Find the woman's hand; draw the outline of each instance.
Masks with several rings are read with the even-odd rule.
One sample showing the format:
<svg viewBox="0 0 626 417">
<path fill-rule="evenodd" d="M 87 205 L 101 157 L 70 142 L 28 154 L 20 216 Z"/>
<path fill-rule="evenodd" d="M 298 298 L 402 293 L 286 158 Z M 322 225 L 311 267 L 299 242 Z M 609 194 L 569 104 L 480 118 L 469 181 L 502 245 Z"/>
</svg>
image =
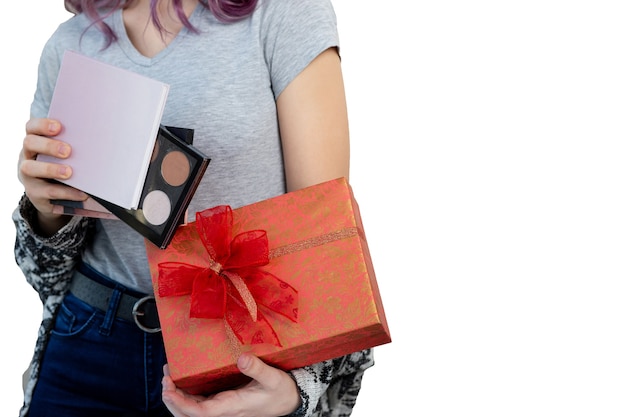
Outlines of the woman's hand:
<svg viewBox="0 0 626 417">
<path fill-rule="evenodd" d="M 70 166 L 62 164 L 43 162 L 36 159 L 39 154 L 52 156 L 63 159 L 69 157 L 71 150 L 70 145 L 53 138 L 62 130 L 59 121 L 43 118 L 33 118 L 26 123 L 26 135 L 23 142 L 23 147 L 19 155 L 18 170 L 18 178 L 24 186 L 26 195 L 39 213 L 39 232 L 46 236 L 54 233 L 68 221 L 66 216 L 59 215 L 52 213 L 51 199 L 64 199 L 82 201 L 88 197 L 85 193 L 76 189 L 50 180 L 63 180 L 68 178 L 73 174 Z"/>
<path fill-rule="evenodd" d="M 300 396 L 295 381 L 285 372 L 266 364 L 258 358 L 245 352 L 239 358 L 237 362 L 238 367 L 242 373 L 252 378 L 252 381 L 238 389 L 220 392 L 208 397 L 190 395 L 177 388 L 169 375 L 166 364 L 163 382 L 163 401 L 171 413 L 176 417 L 248 417 L 274 417 L 286 415 L 295 411 L 300 405 Z"/>
</svg>

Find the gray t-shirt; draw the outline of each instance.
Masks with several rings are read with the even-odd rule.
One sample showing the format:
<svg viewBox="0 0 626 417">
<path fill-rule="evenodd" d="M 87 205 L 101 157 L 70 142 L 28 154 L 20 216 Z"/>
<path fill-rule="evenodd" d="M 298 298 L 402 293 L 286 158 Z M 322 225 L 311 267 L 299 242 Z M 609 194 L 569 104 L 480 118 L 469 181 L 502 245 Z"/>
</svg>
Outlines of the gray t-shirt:
<svg viewBox="0 0 626 417">
<path fill-rule="evenodd" d="M 167 83 L 171 86 L 161 124 L 194 129 L 194 145 L 212 159 L 189 207 L 189 218 L 193 219 L 196 211 L 223 204 L 236 208 L 282 194 L 286 189 L 275 101 L 286 86 L 318 55 L 329 47 L 339 46 L 335 13 L 330 0 L 260 0 L 255 12 L 246 20 L 227 24 L 221 23 L 204 7 L 198 5 L 189 19 L 199 33 L 183 29 L 167 48 L 152 58 L 145 57 L 134 48 L 125 31 L 120 10 L 105 19 L 119 39 L 104 50 L 104 36 L 82 15 L 74 16 L 61 25 L 45 45 L 40 62 L 38 84 L 31 110 L 32 117 L 46 117 L 63 53 L 69 49 Z M 116 220 L 99 220 L 95 240 L 85 250 L 83 260 L 102 273 L 127 286 L 145 293 L 152 292 L 143 237 L 123 222 Z"/>
</svg>

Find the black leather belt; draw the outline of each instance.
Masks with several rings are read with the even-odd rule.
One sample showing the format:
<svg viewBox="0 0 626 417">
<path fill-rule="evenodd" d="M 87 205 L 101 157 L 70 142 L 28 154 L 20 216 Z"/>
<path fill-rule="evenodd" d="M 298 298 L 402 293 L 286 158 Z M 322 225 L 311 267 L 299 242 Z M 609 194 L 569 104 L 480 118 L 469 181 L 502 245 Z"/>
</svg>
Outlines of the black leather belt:
<svg viewBox="0 0 626 417">
<path fill-rule="evenodd" d="M 154 296 L 136 297 L 127 293 L 122 293 L 119 302 L 116 317 L 133 322 L 142 330 L 149 333 L 155 333 L 160 331 L 160 325 Z M 76 269 L 70 287 L 70 292 L 75 296 L 86 303 L 104 312 L 108 310 L 111 297 L 113 294 L 114 289 L 109 287 L 94 280 L 85 275 Z"/>
</svg>

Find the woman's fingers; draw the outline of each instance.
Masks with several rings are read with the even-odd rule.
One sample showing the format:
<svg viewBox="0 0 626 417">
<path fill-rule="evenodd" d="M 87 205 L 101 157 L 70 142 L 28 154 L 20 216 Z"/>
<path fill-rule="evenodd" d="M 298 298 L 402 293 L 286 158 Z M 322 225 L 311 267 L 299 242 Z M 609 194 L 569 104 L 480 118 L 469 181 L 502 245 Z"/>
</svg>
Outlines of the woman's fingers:
<svg viewBox="0 0 626 417">
<path fill-rule="evenodd" d="M 72 170 L 70 166 L 66 165 L 38 161 L 34 159 L 26 159 L 21 162 L 19 166 L 19 176 L 21 181 L 28 177 L 33 178 L 63 180 L 69 178 L 72 174 Z"/>
<path fill-rule="evenodd" d="M 27 134 L 36 134 L 46 136 L 56 136 L 61 130 L 61 124 L 57 121 L 53 119 L 43 118 L 32 118 L 26 122 L 25 129 Z"/>
</svg>

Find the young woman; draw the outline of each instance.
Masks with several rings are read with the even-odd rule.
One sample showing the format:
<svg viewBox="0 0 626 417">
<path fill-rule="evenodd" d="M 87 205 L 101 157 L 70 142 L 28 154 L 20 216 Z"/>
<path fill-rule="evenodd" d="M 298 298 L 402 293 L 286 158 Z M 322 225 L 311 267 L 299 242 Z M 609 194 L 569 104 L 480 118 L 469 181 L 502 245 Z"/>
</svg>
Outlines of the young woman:
<svg viewBox="0 0 626 417">
<path fill-rule="evenodd" d="M 101 296 L 137 299 L 153 292 L 142 236 L 121 221 L 52 214 L 51 199 L 85 200 L 85 193 L 50 180 L 70 178 L 72 166 L 36 161 L 39 153 L 66 159 L 73 149 L 55 138 L 63 125 L 46 117 L 63 53 L 69 49 L 170 84 L 170 89 L 162 124 L 194 129 L 194 145 L 211 157 L 211 164 L 190 205 L 188 214 L 224 203 L 234 208 L 349 174 L 349 135 L 335 15 L 330 0 L 65 0 L 65 7 L 76 15 L 60 25 L 45 46 L 41 56 L 37 86 L 19 160 L 19 177 L 25 192 L 13 216 L 17 230 L 15 257 L 30 284 L 37 290 L 44 305 L 44 314 L 20 416 L 235 416 L 348 416 L 353 408 L 364 371 L 374 363 L 370 349 L 286 373 L 265 364 L 258 358 L 245 353 L 238 360 L 240 370 L 253 379 L 248 385 L 205 398 L 189 396 L 177 389 L 163 370 L 166 361 L 160 333 L 147 333 L 127 318 L 129 312 L 95 306 L 93 300 L 71 290 L 86 283 Z"/>
</svg>

